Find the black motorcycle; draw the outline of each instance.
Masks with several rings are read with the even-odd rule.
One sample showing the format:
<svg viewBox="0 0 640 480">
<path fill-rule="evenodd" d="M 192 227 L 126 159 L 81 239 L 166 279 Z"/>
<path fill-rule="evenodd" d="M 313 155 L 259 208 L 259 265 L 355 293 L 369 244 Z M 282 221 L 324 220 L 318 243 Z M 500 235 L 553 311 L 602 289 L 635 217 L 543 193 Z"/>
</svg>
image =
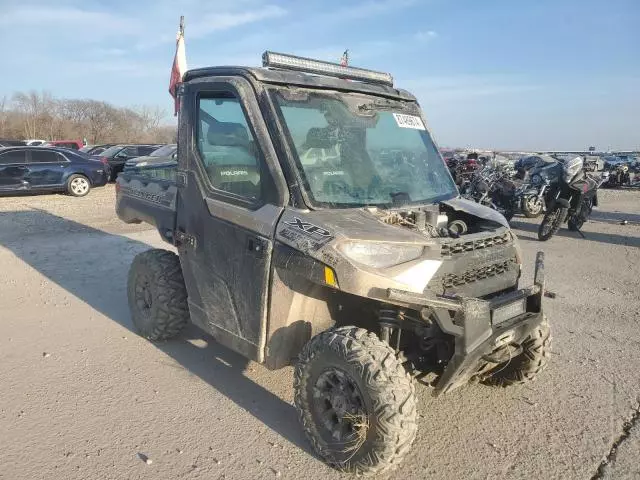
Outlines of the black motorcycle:
<svg viewBox="0 0 640 480">
<path fill-rule="evenodd" d="M 468 182 L 459 189 L 463 197 L 494 209 L 500 212 L 509 221 L 516 212 L 518 206 L 516 200 L 516 187 L 511 179 L 511 172 L 505 169 L 495 169 L 491 167 L 485 167 L 475 172 L 475 173 Z"/>
<path fill-rule="evenodd" d="M 580 229 L 590 216 L 593 206 L 597 206 L 597 190 L 601 183 L 601 179 L 583 170 L 583 161 L 580 156 L 559 164 L 556 169 L 562 169 L 562 175 L 559 181 L 548 190 L 546 199 L 547 211 L 538 230 L 538 240 L 543 241 L 550 239 L 559 229 L 564 222 L 568 222 L 569 229 L 580 233 Z"/>
<path fill-rule="evenodd" d="M 516 193 L 518 208 L 527 218 L 534 218 L 542 214 L 546 209 L 545 201 L 546 193 L 550 186 L 558 181 L 559 177 L 558 168 L 558 160 L 550 156 L 547 155 L 543 156 L 536 156 L 526 157 L 520 160 L 516 165 L 516 172 L 515 179 L 521 181 L 521 186 Z"/>
<path fill-rule="evenodd" d="M 530 218 L 537 217 L 544 212 L 545 205 L 544 196 L 550 184 L 549 175 L 544 172 L 542 168 L 536 170 L 533 176 L 524 182 L 514 178 L 515 171 L 502 167 L 485 167 L 475 173 L 469 182 L 460 188 L 462 195 L 466 198 L 499 211 L 509 222 L 516 213 L 521 213 Z"/>
<path fill-rule="evenodd" d="M 626 164 L 618 164 L 613 166 L 609 171 L 608 179 L 605 185 L 606 187 L 613 188 L 619 187 L 631 184 L 631 178 L 629 170 L 629 166 Z"/>
</svg>

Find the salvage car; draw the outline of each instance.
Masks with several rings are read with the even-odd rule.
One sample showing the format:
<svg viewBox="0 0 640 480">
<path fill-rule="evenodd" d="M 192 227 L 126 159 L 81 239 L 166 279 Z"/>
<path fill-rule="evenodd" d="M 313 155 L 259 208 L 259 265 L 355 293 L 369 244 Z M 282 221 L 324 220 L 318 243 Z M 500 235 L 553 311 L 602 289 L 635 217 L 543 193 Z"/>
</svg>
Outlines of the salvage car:
<svg viewBox="0 0 640 480">
<path fill-rule="evenodd" d="M 72 196 L 79 197 L 87 195 L 92 187 L 105 186 L 109 177 L 109 169 L 108 165 L 89 159 L 82 155 L 68 149 L 43 147 L 14 147 L 0 148 L 0 194 L 13 193 L 65 192 Z"/>
<path fill-rule="evenodd" d="M 294 401 L 304 433 L 319 456 L 338 470 L 362 474 L 380 473 L 396 466 L 409 450 L 417 432 L 416 384 L 426 385 L 438 396 L 474 381 L 501 387 L 532 381 L 547 366 L 550 344 L 550 328 L 543 311 L 544 273 L 542 253 L 537 256 L 533 286 L 519 287 L 523 258 L 516 238 L 502 214 L 461 198 L 433 140 L 415 96 L 395 87 L 390 74 L 265 51 L 262 67 L 212 67 L 187 71 L 179 90 L 178 157 L 174 180 L 152 178 L 140 172 L 123 172 L 116 181 L 116 212 L 127 223 L 149 222 L 179 253 L 157 248 L 136 255 L 130 268 L 127 289 L 133 323 L 143 336 L 155 342 L 176 336 L 189 321 L 211 334 L 222 344 L 273 370 L 294 364 Z"/>
<path fill-rule="evenodd" d="M 57 140 L 53 141 L 49 141 L 40 145 L 50 147 L 55 147 L 74 150 L 79 150 L 85 146 L 82 140 Z"/>
<path fill-rule="evenodd" d="M 134 158 L 126 161 L 122 171 L 130 171 L 137 168 L 138 166 L 143 167 L 147 166 L 150 164 L 159 164 L 165 162 L 175 161 L 177 157 L 177 144 L 167 144 L 155 150 L 148 155 Z"/>
<path fill-rule="evenodd" d="M 128 160 L 149 154 L 160 147 L 162 145 L 152 144 L 139 145 L 131 144 L 122 144 L 110 147 L 100 153 L 91 155 L 92 158 L 108 163 L 110 167 L 111 175 L 110 181 L 114 181 L 119 173 L 123 170 L 126 162 Z"/>
</svg>

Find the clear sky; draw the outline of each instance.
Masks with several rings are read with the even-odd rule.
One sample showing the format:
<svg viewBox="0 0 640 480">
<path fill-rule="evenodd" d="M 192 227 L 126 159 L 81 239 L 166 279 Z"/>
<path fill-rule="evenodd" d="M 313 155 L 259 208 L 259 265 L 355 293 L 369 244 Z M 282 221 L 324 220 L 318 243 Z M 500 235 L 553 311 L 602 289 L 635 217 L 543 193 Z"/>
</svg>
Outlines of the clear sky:
<svg viewBox="0 0 640 480">
<path fill-rule="evenodd" d="M 59 97 L 94 98 L 122 105 L 160 105 L 170 112 L 172 105 L 167 89 L 179 16 L 186 16 L 186 53 L 189 67 L 230 64 L 259 65 L 262 52 L 267 49 L 337 61 L 346 47 L 351 51 L 351 64 L 392 72 L 399 86 L 411 90 L 421 102 L 434 135 L 441 146 L 467 146 L 514 149 L 583 149 L 590 145 L 600 148 L 640 148 L 640 0 L 311 0 L 307 1 L 255 0 L 0 0 L 0 40 L 2 47 L 0 97 L 21 90 L 47 90 Z"/>
</svg>

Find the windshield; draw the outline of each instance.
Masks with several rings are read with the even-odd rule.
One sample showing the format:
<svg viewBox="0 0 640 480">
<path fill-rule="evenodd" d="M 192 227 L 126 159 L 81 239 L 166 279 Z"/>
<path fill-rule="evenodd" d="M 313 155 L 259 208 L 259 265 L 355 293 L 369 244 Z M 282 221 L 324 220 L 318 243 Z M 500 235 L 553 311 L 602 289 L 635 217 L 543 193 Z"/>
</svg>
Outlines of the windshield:
<svg viewBox="0 0 640 480">
<path fill-rule="evenodd" d="M 169 156 L 176 152 L 177 148 L 177 145 L 173 144 L 169 144 L 171 145 L 166 145 L 159 148 L 151 153 L 150 156 L 156 157 Z"/>
<path fill-rule="evenodd" d="M 415 104 L 356 94 L 319 93 L 298 90 L 292 93 L 276 89 L 273 94 L 296 154 L 296 158 L 310 202 L 321 207 L 390 206 L 435 202 L 456 196 L 457 191 L 449 172 L 424 125 Z"/>
<path fill-rule="evenodd" d="M 120 146 L 113 146 L 103 151 L 100 155 L 103 156 L 107 157 L 111 157 L 117 154 L 118 152 L 124 148 L 125 147 L 118 145 Z"/>
</svg>

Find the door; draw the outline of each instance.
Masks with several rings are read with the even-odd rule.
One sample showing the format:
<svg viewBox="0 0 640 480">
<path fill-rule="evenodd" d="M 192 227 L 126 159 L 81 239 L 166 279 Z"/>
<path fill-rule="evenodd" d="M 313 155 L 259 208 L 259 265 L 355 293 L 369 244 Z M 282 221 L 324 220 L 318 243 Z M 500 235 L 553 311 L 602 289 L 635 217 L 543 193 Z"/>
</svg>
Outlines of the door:
<svg viewBox="0 0 640 480">
<path fill-rule="evenodd" d="M 138 157 L 138 146 L 129 146 L 124 148 L 113 157 L 112 161 L 109 162 L 113 174 L 117 174 L 123 170 L 125 162 L 130 159 Z"/>
<path fill-rule="evenodd" d="M 27 163 L 29 170 L 26 178 L 33 189 L 53 187 L 58 187 L 63 185 L 63 178 L 69 163 L 67 159 L 58 153 L 50 150 L 31 149 L 28 154 Z"/>
<path fill-rule="evenodd" d="M 283 180 L 276 186 L 273 173 L 277 160 L 254 96 L 248 82 L 236 78 L 227 82 L 188 85 L 181 115 L 179 165 L 178 175 L 186 175 L 178 194 L 177 237 L 182 267 L 188 291 L 191 319 L 212 334 L 223 344 L 256 361 L 262 361 L 267 318 L 268 284 L 275 226 L 284 206 Z M 277 166 L 277 175 L 282 176 Z"/>
<path fill-rule="evenodd" d="M 28 172 L 28 168 L 26 164 L 26 150 L 11 150 L 0 153 L 0 191 L 8 192 L 12 191 L 25 190 L 29 188 L 29 183 L 25 178 Z"/>
<path fill-rule="evenodd" d="M 138 149 L 138 156 L 146 156 L 150 155 L 153 151 L 157 150 L 160 147 L 152 146 L 139 146 Z"/>
</svg>

